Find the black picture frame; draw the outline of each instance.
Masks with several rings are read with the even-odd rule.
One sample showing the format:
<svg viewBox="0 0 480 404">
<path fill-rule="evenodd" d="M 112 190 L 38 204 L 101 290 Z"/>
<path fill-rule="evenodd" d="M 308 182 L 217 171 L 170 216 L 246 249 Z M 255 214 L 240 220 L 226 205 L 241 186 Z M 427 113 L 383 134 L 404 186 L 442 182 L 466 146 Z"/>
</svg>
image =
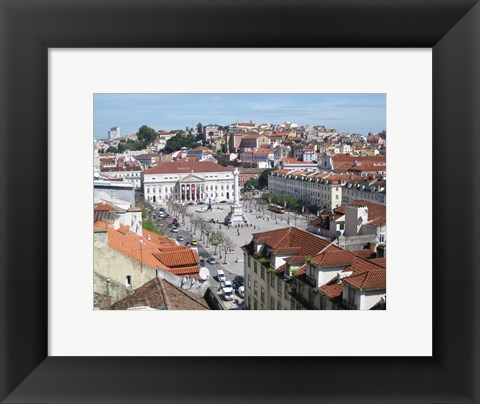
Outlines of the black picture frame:
<svg viewBox="0 0 480 404">
<path fill-rule="evenodd" d="M 202 1 L 17 1 L 1 0 L 1 145 L 1 214 L 0 218 L 1 274 L 1 385 L 0 400 L 5 403 L 60 402 L 137 402 L 213 403 L 222 402 L 309 402 L 443 402 L 468 403 L 479 402 L 479 202 L 479 119 L 480 7 L 477 1 L 383 1 Z M 425 47 L 433 49 L 433 207 L 420 204 L 409 212 L 420 221 L 423 215 L 433 215 L 433 253 L 433 276 L 433 357 L 268 357 L 214 358 L 156 357 L 49 357 L 47 353 L 48 333 L 48 215 L 48 164 L 48 48 L 70 48 L 245 47 Z M 422 248 L 422 239 L 412 230 L 413 239 L 406 241 L 406 250 Z M 421 180 L 421 173 L 409 172 L 407 180 Z M 306 330 L 297 343 L 313 338 Z M 268 343 L 268 336 L 259 336 L 259 344 Z M 356 334 L 362 330 L 352 330 L 352 345 Z"/>
</svg>

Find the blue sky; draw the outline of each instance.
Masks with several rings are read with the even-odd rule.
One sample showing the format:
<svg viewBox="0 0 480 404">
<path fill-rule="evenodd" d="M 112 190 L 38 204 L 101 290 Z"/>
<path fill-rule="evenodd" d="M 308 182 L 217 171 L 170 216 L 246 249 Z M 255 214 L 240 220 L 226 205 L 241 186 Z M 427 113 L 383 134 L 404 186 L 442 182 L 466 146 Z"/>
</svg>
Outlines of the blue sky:
<svg viewBox="0 0 480 404">
<path fill-rule="evenodd" d="M 235 122 L 280 123 L 287 121 L 303 124 L 316 124 L 343 131 L 359 133 L 378 132 L 386 128 L 386 94 L 381 94 L 94 94 L 94 135 L 96 139 L 107 138 L 107 131 L 114 126 L 119 126 L 122 135 L 135 134 L 139 127 L 145 124 L 157 130 L 165 130 L 184 129 L 200 122 L 204 125 L 211 123 L 225 126 Z"/>
</svg>

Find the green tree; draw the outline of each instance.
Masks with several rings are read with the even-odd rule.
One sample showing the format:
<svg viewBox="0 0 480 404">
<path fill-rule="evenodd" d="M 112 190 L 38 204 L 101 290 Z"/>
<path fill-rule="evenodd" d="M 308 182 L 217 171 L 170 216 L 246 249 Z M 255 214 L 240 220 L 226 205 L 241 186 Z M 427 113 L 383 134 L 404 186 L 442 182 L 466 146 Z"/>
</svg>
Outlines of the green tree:
<svg viewBox="0 0 480 404">
<path fill-rule="evenodd" d="M 116 148 L 112 146 L 111 146 L 107 148 L 106 153 L 116 153 L 118 152 L 117 148 Z"/>
<path fill-rule="evenodd" d="M 198 124 L 197 122 L 196 128 L 197 126 L 197 131 L 199 134 L 202 133 L 203 129 L 203 125 L 199 122 Z"/>
<path fill-rule="evenodd" d="M 176 134 L 175 136 L 169 139 L 166 143 L 164 150 L 165 153 L 171 153 L 175 151 L 179 150 L 183 147 L 191 148 L 196 146 L 196 144 L 192 136 L 188 135 L 189 136 L 185 137 L 180 134 Z"/>
<path fill-rule="evenodd" d="M 158 134 L 157 133 L 154 129 L 147 126 L 148 125 L 144 125 L 139 128 L 137 136 L 139 140 L 145 141 L 148 144 L 152 143 L 156 138 Z"/>
<path fill-rule="evenodd" d="M 252 178 L 248 180 L 244 183 L 244 188 L 253 188 L 258 189 L 259 187 L 259 181 L 257 179 L 253 178 Z"/>
<path fill-rule="evenodd" d="M 271 173 L 274 170 L 272 169 L 265 169 L 262 173 L 258 179 L 259 184 L 259 188 L 266 188 L 268 185 L 268 177 Z"/>
<path fill-rule="evenodd" d="M 125 150 L 125 144 L 123 143 L 119 143 L 118 146 L 117 150 L 119 154 L 120 153 L 123 153 Z"/>
</svg>

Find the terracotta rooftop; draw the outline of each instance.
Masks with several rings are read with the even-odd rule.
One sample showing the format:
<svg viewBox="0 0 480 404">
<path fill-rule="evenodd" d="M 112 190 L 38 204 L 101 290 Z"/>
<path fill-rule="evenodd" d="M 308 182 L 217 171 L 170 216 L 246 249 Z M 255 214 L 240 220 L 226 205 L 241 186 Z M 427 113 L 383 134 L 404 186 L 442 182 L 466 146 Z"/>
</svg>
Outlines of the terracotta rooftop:
<svg viewBox="0 0 480 404">
<path fill-rule="evenodd" d="M 372 258 L 374 259 L 370 259 L 370 261 L 385 268 L 386 268 L 386 258 Z"/>
<path fill-rule="evenodd" d="M 319 254 L 312 258 L 311 263 L 321 267 L 342 266 L 348 266 L 352 264 L 356 256 L 351 252 L 347 250 L 332 248 L 332 246 L 325 251 Z"/>
<path fill-rule="evenodd" d="M 280 229 L 259 233 L 253 234 L 253 241 L 256 243 L 264 243 L 276 251 L 290 251 L 289 249 L 303 256 L 314 256 L 329 244 L 329 242 L 306 231 L 295 227 L 288 227 Z"/>
<path fill-rule="evenodd" d="M 164 162 L 160 163 L 153 167 L 145 171 L 144 174 L 156 174 L 179 173 L 189 173 L 194 172 L 198 173 L 207 172 L 230 172 L 232 169 L 217 164 L 209 161 L 178 161 L 174 162 Z"/>
<path fill-rule="evenodd" d="M 322 293 L 326 295 L 331 298 L 334 298 L 342 296 L 343 290 L 343 285 L 342 283 L 336 284 L 338 283 L 332 283 L 334 284 L 329 284 L 321 286 L 318 290 Z"/>
<path fill-rule="evenodd" d="M 198 274 L 199 268 L 198 264 L 199 260 L 198 256 L 191 248 L 184 246 L 177 246 L 174 241 L 164 236 L 143 229 L 143 238 L 134 233 L 128 231 L 128 227 L 124 226 L 117 230 L 107 226 L 108 243 L 110 247 L 122 253 L 152 269 L 160 268 L 178 275 L 193 275 Z"/>
<path fill-rule="evenodd" d="M 186 247 L 182 250 L 172 251 L 166 252 L 164 251 L 160 253 L 154 253 L 154 256 L 162 263 L 169 268 L 191 266 L 195 266 L 199 264 L 199 258 L 197 254 L 190 248 Z"/>
<path fill-rule="evenodd" d="M 157 158 L 161 157 L 157 154 L 150 153 L 148 154 L 142 154 L 134 156 L 135 159 L 141 158 L 139 159 L 153 158 Z"/>
<path fill-rule="evenodd" d="M 101 202 L 99 203 L 94 204 L 94 211 L 117 211 L 122 210 L 109 204 L 102 202 Z"/>
<path fill-rule="evenodd" d="M 379 290 L 386 289 L 386 271 L 383 267 L 379 269 L 373 269 L 369 271 L 361 273 L 357 275 L 353 274 L 351 276 L 344 279 L 344 282 L 357 288 L 361 290 Z"/>
</svg>

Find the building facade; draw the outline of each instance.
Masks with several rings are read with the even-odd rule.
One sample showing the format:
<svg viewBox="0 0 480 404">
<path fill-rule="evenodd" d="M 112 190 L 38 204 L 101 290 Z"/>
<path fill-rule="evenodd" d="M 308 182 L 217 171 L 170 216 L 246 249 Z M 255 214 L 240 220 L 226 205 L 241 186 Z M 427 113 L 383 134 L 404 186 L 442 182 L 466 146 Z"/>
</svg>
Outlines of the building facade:
<svg viewBox="0 0 480 404">
<path fill-rule="evenodd" d="M 342 249 L 327 241 L 295 227 L 287 228 L 254 234 L 251 243 L 243 247 L 244 255 L 245 287 L 245 309 L 250 310 L 361 310 L 384 309 L 386 305 L 386 268 L 385 261 L 374 258 L 370 260 L 357 255 L 353 252 Z"/>
<path fill-rule="evenodd" d="M 213 203 L 232 202 L 234 197 L 233 192 L 234 177 L 232 168 L 225 167 L 209 161 L 198 162 L 182 161 L 176 161 L 174 162 L 162 162 L 144 172 L 143 177 L 144 195 L 146 200 L 154 203 L 165 204 L 167 200 L 171 198 L 184 203 Z"/>
</svg>

